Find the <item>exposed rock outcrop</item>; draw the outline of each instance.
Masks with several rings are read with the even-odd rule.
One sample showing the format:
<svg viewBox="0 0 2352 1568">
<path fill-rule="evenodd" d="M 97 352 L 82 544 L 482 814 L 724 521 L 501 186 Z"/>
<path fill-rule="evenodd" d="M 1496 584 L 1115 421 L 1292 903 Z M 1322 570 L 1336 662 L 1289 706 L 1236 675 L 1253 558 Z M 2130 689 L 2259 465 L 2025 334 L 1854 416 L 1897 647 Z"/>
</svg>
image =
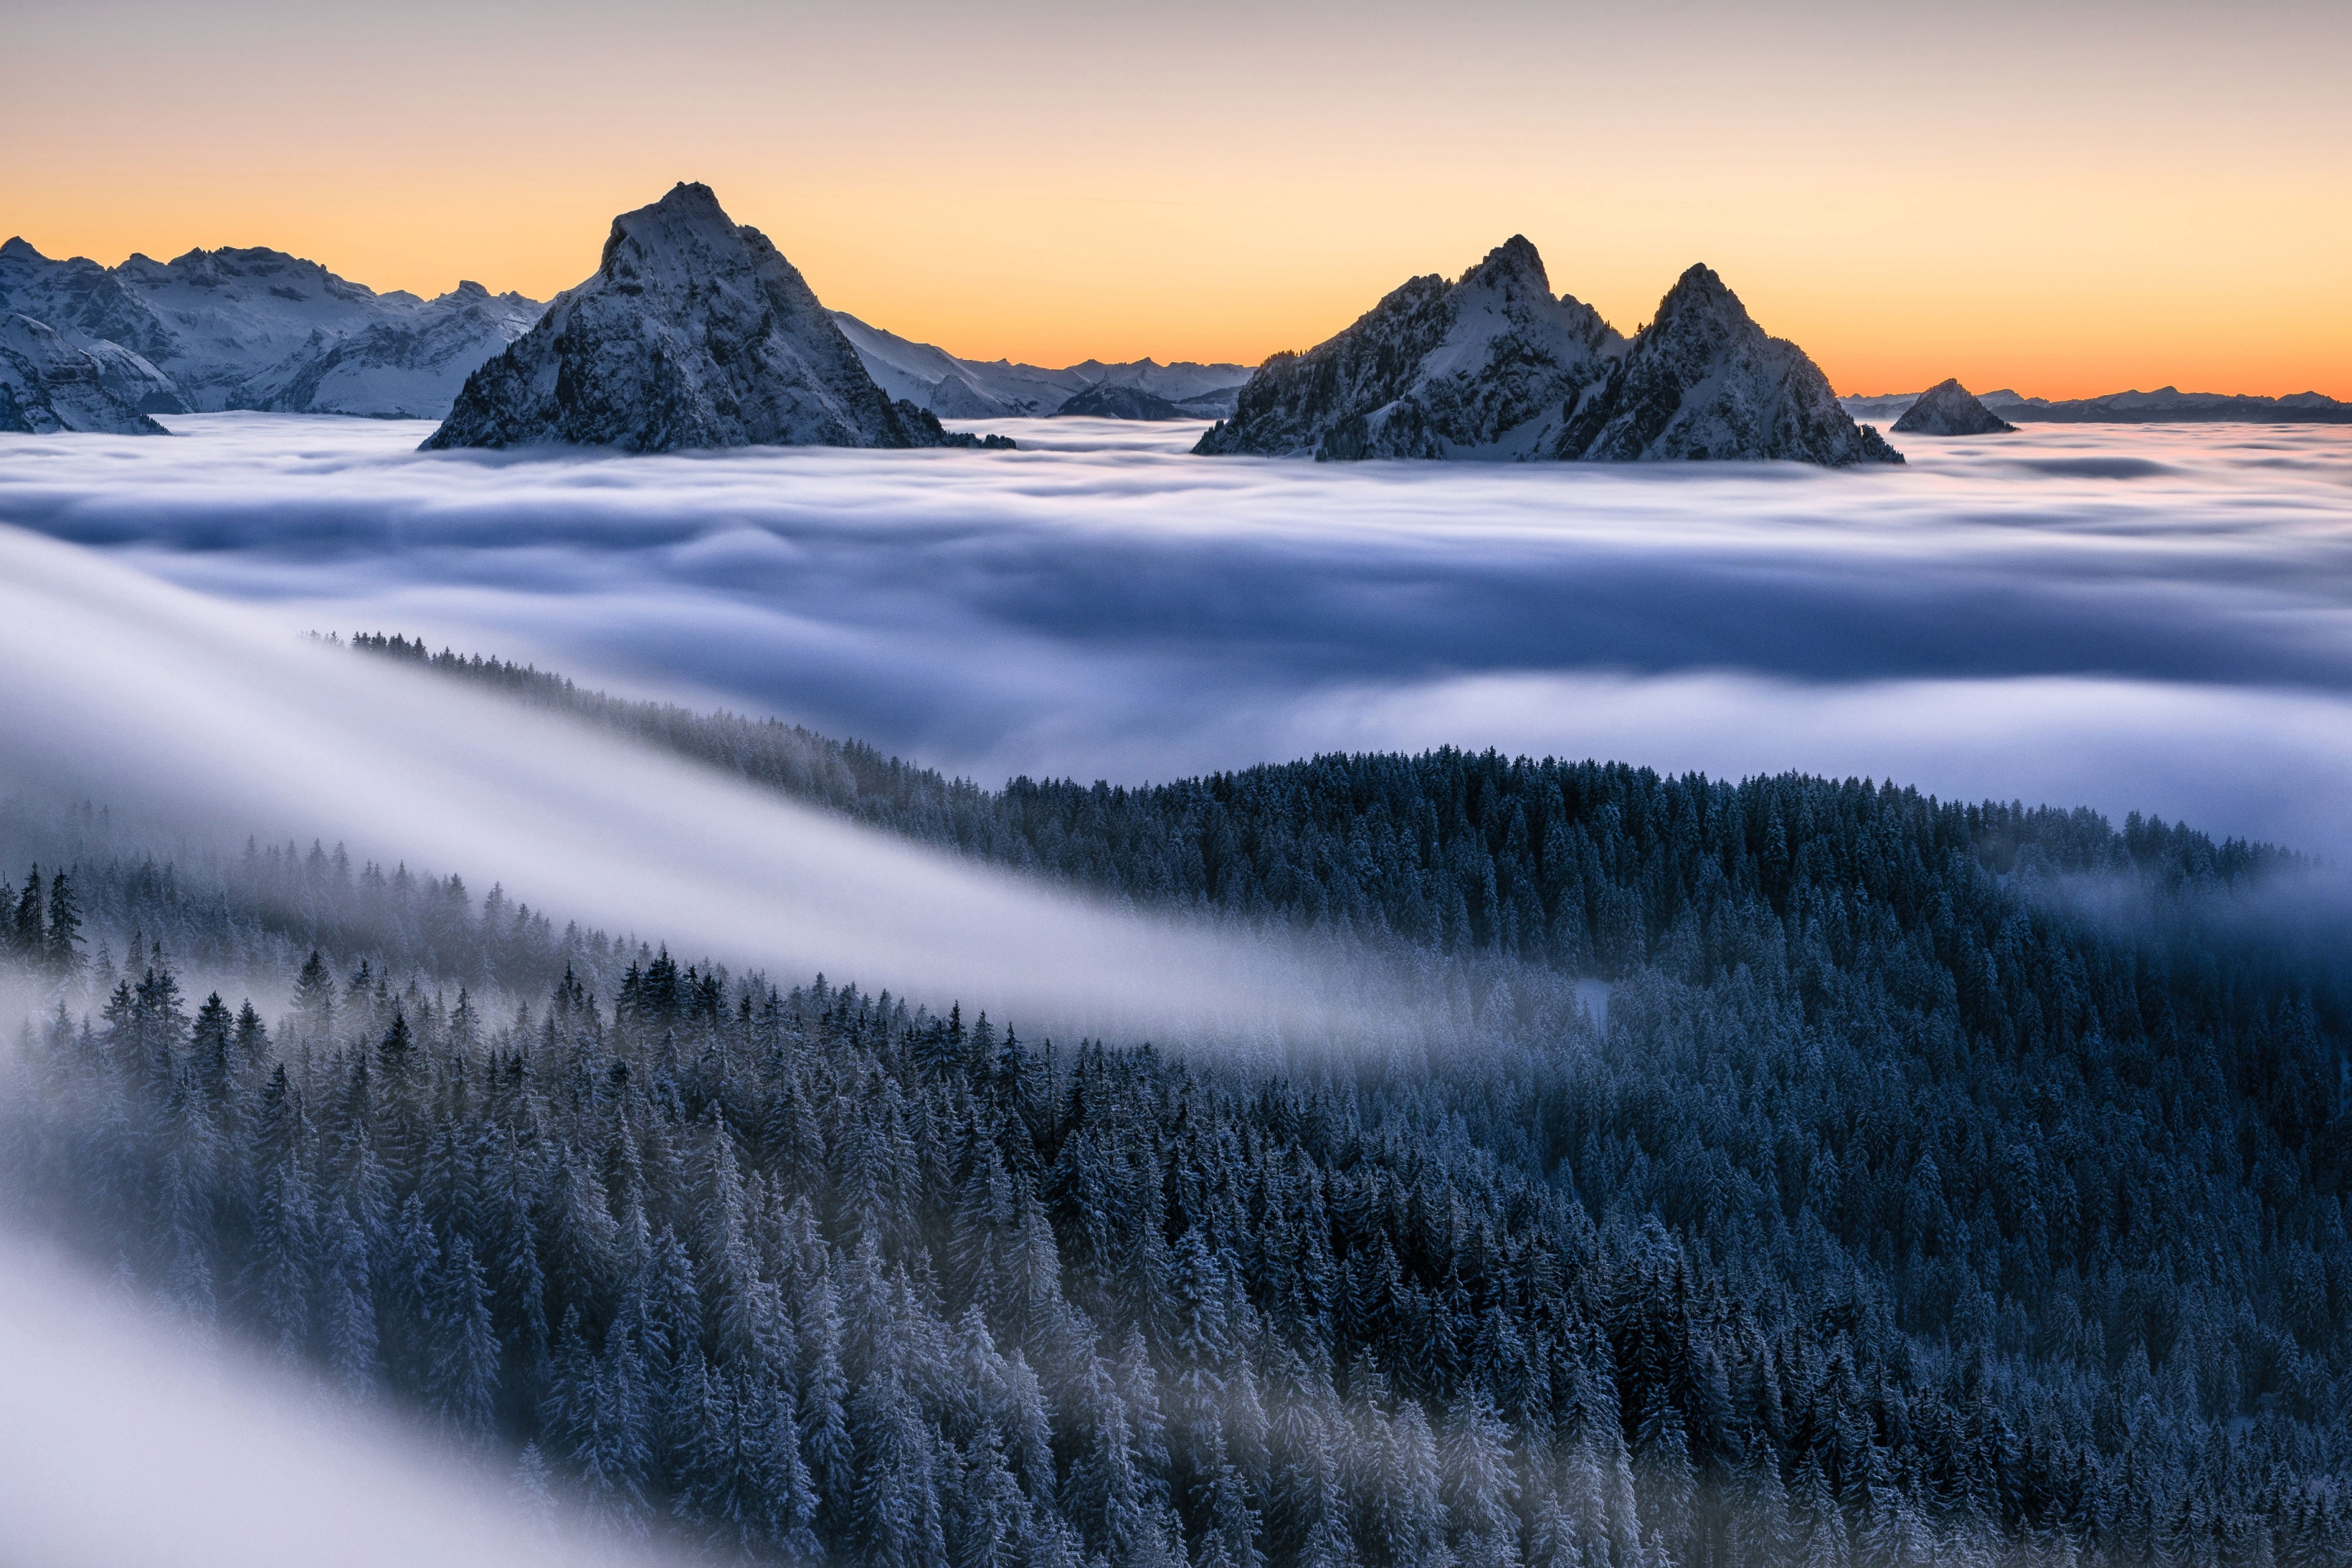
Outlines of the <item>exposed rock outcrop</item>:
<svg viewBox="0 0 2352 1568">
<path fill-rule="evenodd" d="M 1923 393 L 1895 422 L 1892 427 L 1896 434 L 1919 434 L 1942 437 L 1966 437 L 2014 432 L 2017 427 L 1991 412 L 1953 377 Z"/>
<path fill-rule="evenodd" d="M 469 376 L 446 421 L 423 445 L 429 449 L 571 444 L 642 452 L 766 445 L 898 447 L 982 445 L 974 437 L 949 435 L 931 413 L 884 393 L 800 274 L 759 230 L 732 223 L 707 186 L 681 183 L 658 202 L 614 218 L 596 274 L 557 298 L 534 328 Z"/>
</svg>

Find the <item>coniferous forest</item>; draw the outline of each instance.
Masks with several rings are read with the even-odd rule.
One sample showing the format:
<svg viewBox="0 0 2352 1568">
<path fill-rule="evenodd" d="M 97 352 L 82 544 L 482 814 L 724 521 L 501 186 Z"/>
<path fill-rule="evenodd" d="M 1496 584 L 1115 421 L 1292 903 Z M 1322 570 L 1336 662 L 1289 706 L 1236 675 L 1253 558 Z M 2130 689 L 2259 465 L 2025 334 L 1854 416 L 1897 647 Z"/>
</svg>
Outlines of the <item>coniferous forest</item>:
<svg viewBox="0 0 2352 1568">
<path fill-rule="evenodd" d="M 1399 971 L 1457 1048 L 1241 1062 L 1177 1041 L 1061 1040 L 892 999 L 888 975 L 772 979 L 559 921 L 447 875 L 357 864 L 327 845 L 151 854 L 93 805 L 63 821 L 0 823 L 27 850 L 0 921 L 10 982 L 38 994 L 4 1131 L 9 1202 L 194 1325 L 253 1341 L 354 1401 L 398 1404 L 547 1508 L 741 1561 L 845 1564 L 1769 1568 L 2073 1563 L 2296 1568 L 2352 1560 L 2352 1270 L 2346 921 L 2326 867 L 2155 821 L 1931 799 L 1895 785 L 1790 776 L 1738 782 L 1469 752 L 1330 757 L 1136 790 L 1022 780 L 992 792 L 788 726 L 608 699 L 541 672 L 373 637 L 354 643 L 613 728 L 919 841 L 1239 930 L 1283 928 Z"/>
</svg>

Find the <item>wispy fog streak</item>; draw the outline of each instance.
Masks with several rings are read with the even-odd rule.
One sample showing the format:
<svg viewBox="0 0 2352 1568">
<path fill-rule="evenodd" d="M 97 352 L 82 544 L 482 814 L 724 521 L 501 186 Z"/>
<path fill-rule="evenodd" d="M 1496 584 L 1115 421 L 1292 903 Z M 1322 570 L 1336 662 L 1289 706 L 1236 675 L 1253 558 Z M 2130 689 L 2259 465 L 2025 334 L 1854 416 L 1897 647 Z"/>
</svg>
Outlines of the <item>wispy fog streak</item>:
<svg viewBox="0 0 2352 1568">
<path fill-rule="evenodd" d="M 820 970 L 943 1006 L 956 997 L 1034 1028 L 1086 1028 L 1129 1037 L 1234 1027 L 1263 1032 L 1328 1026 L 1307 971 L 1275 945 L 1234 943 L 1111 909 L 919 848 L 627 742 L 419 672 L 307 644 L 78 549 L 0 528 L 0 726 L 13 740 L 0 758 L 0 787 L 90 796 L 178 832 L 236 843 L 245 836 L 348 842 L 354 855 L 466 876 L 478 893 L 494 882 L 550 913 L 788 975 Z"/>
</svg>

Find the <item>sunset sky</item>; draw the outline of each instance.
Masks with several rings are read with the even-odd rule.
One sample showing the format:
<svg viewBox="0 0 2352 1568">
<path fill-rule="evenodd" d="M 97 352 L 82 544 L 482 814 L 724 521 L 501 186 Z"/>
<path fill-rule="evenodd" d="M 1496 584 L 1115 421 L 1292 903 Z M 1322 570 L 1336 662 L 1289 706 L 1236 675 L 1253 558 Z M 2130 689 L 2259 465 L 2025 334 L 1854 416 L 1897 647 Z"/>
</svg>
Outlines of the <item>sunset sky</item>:
<svg viewBox="0 0 2352 1568">
<path fill-rule="evenodd" d="M 85 0 L 12 10 L 0 81 L 12 122 L 0 165 L 0 226 L 52 255 L 172 257 L 194 246 L 272 245 L 373 287 L 437 293 L 464 278 L 545 298 L 591 271 L 610 217 L 688 178 L 709 183 L 736 218 L 766 230 L 830 305 L 969 357 L 1255 360 L 1327 337 L 1411 274 L 1459 271 L 1514 231 L 1539 246 L 1553 280 L 1630 331 L 1689 262 L 1716 266 L 1768 328 L 1811 351 L 1843 392 L 1906 391 L 1944 377 L 2057 397 L 2171 384 L 2196 390 L 2352 392 L 2352 4 L 1778 4 L 951 5 L 900 0 L 826 8 L 770 4 L 405 5 Z"/>
</svg>

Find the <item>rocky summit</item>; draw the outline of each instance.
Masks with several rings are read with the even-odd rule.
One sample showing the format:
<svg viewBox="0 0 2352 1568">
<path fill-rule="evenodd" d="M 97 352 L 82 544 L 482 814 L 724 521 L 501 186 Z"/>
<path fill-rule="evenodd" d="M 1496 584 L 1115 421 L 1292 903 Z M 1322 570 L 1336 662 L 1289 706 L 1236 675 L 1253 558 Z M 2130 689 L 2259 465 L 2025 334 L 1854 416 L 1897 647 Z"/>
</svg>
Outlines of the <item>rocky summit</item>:
<svg viewBox="0 0 2352 1568">
<path fill-rule="evenodd" d="M 1990 411 L 1979 399 L 1968 392 L 1955 377 L 1943 382 L 1920 395 L 1893 424 L 1895 433 L 1949 437 L 1963 437 L 2015 432 L 2016 426 Z"/>
<path fill-rule="evenodd" d="M 1700 264 L 1688 268 L 1664 297 L 1654 318 L 1610 364 L 1607 379 L 1570 414 L 1549 457 L 1585 461 L 1792 460 L 1831 467 L 1903 461 L 1873 426 L 1858 425 L 1840 404 L 1822 372 L 1793 342 L 1768 336 L 1714 270 Z"/>
<path fill-rule="evenodd" d="M 1536 247 L 1516 236 L 1452 285 L 1435 276 L 1410 280 L 1339 335 L 1308 352 L 1270 358 L 1241 392 L 1236 413 L 1206 434 L 1194 450 L 1205 454 L 1309 455 L 1323 460 L 1372 458 L 1587 461 L 1789 459 L 1830 466 L 1902 461 L 1874 428 L 1855 425 L 1814 364 L 1794 344 L 1767 336 L 1710 268 L 1694 266 L 1664 299 L 1655 320 L 1630 342 L 1572 296 L 1554 297 Z"/>
<path fill-rule="evenodd" d="M 1601 379 L 1624 340 L 1591 306 L 1553 293 L 1535 246 L 1515 236 L 1452 284 L 1437 274 L 1411 279 L 1336 337 L 1303 353 L 1280 353 L 1266 361 L 1240 392 L 1234 415 L 1206 433 L 1194 450 L 1205 454 L 1306 455 L 1326 461 L 1373 458 L 1515 458 L 1539 456 L 1559 433 L 1562 413 Z"/>
<path fill-rule="evenodd" d="M 0 318 L 0 432 L 43 435 L 69 432 L 130 435 L 165 435 L 163 427 L 109 384 L 119 368 L 72 344 L 50 327 L 16 312 Z"/>
<path fill-rule="evenodd" d="M 716 447 L 813 445 L 863 447 L 978 446 L 978 438 L 945 433 L 935 415 L 884 393 L 796 268 L 756 229 L 732 222 L 707 185 L 681 183 L 657 203 L 614 218 L 596 274 L 558 298 L 533 329 L 468 377 L 446 421 L 423 445 L 427 450 L 566 444 L 644 452 Z"/>
</svg>

